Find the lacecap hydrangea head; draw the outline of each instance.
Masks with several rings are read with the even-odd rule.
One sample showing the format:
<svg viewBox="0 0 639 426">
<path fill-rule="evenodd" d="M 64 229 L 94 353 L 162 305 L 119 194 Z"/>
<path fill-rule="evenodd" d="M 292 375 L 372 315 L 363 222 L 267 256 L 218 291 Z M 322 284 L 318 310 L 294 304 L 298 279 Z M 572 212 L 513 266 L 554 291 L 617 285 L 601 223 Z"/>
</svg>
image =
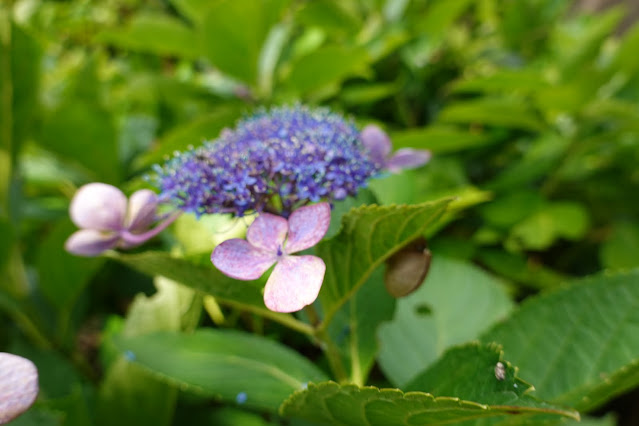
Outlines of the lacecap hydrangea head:
<svg viewBox="0 0 639 426">
<path fill-rule="evenodd" d="M 231 213 L 239 217 L 251 212 L 272 212 L 287 217 L 296 209 L 312 202 L 340 200 L 356 194 L 359 188 L 365 186 L 368 179 L 376 175 L 384 165 L 371 156 L 353 123 L 327 109 L 295 105 L 261 110 L 251 117 L 240 121 L 234 130 L 224 130 L 217 140 L 207 142 L 201 147 L 177 154 L 163 166 L 156 166 L 156 183 L 161 191 L 161 197 L 172 201 L 179 209 L 199 215 L 211 213 Z"/>
</svg>

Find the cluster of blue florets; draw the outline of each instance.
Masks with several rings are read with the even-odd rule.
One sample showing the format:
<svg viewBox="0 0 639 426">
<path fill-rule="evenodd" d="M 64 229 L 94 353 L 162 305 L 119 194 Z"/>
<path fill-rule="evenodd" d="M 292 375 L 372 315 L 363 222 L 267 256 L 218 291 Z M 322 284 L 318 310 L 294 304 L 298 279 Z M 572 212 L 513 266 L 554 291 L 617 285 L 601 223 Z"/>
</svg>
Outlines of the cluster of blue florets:
<svg viewBox="0 0 639 426">
<path fill-rule="evenodd" d="M 295 209 L 310 202 L 340 200 L 356 194 L 359 188 L 365 185 L 367 180 L 379 172 L 381 167 L 370 159 L 357 130 L 352 123 L 327 109 L 296 106 L 263 110 L 252 116 L 239 122 L 235 130 L 224 130 L 218 139 L 184 153 L 178 153 L 163 166 L 156 166 L 157 182 L 163 198 L 171 200 L 181 209 L 199 215 L 209 213 L 230 213 L 241 216 L 248 212 L 275 211 L 286 216 Z"/>
</svg>

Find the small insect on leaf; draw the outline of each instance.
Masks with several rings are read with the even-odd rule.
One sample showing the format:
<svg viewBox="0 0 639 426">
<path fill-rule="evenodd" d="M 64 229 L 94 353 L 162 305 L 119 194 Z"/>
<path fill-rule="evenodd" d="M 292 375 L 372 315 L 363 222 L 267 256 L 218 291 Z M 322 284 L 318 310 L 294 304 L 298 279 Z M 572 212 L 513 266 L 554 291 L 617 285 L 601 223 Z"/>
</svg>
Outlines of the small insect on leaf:
<svg viewBox="0 0 639 426">
<path fill-rule="evenodd" d="M 425 279 L 429 270 L 432 256 L 427 247 L 427 241 L 423 238 L 418 238 L 403 248 L 388 259 L 384 280 L 386 288 L 390 295 L 396 298 L 407 296 L 421 286 Z"/>
<path fill-rule="evenodd" d="M 506 376 L 506 370 L 504 364 L 501 362 L 497 362 L 494 369 L 494 372 L 496 379 L 501 381 L 505 380 Z"/>
</svg>

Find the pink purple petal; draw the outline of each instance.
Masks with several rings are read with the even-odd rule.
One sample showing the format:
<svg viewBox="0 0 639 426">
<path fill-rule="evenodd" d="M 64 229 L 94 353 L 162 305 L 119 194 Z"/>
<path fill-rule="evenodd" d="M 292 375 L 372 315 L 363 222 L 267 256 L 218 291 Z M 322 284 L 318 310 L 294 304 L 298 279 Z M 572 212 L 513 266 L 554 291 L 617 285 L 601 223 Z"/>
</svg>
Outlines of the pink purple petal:
<svg viewBox="0 0 639 426">
<path fill-rule="evenodd" d="M 265 286 L 264 299 L 265 304 L 270 310 L 278 312 L 295 312 L 314 302 L 318 296 L 323 280 L 326 268 L 324 262 L 319 257 L 308 255 L 306 256 L 285 256 L 276 265 Z"/>
<path fill-rule="evenodd" d="M 285 251 L 288 255 L 311 247 L 317 244 L 324 236 L 329 229 L 331 212 L 329 203 L 324 202 L 313 205 L 301 207 L 293 212 L 290 216 L 288 221 L 289 229 L 288 239 L 285 247 Z"/>
<path fill-rule="evenodd" d="M 152 191 L 144 188 L 133 193 L 129 199 L 128 205 L 127 216 L 125 223 L 130 232 L 137 233 L 146 231 L 153 223 L 156 219 L 156 214 L 158 203 L 158 196 Z"/>
<path fill-rule="evenodd" d="M 383 164 L 391 150 L 391 142 L 388 136 L 379 126 L 371 124 L 364 127 L 360 134 L 363 143 L 369 151 L 369 157 L 378 164 Z"/>
<path fill-rule="evenodd" d="M 123 248 L 129 248 L 134 247 L 143 243 L 156 236 L 176 220 L 181 214 L 181 212 L 176 212 L 167 217 L 154 228 L 142 233 L 135 233 L 128 231 L 122 231 L 120 234 L 121 240 L 119 246 Z"/>
<path fill-rule="evenodd" d="M 386 163 L 386 168 L 390 171 L 394 173 L 401 171 L 403 169 L 417 168 L 427 163 L 431 157 L 431 152 L 427 150 L 419 150 L 406 148 L 396 151 L 390 159 Z"/>
<path fill-rule="evenodd" d="M 216 247 L 211 256 L 211 261 L 221 272 L 230 277 L 240 280 L 253 280 L 258 278 L 275 263 L 277 257 L 275 254 L 253 247 L 250 243 L 243 239 L 231 239 L 223 242 Z"/>
<path fill-rule="evenodd" d="M 75 232 L 65 241 L 65 249 L 70 253 L 80 256 L 84 256 L 88 257 L 97 256 L 107 250 L 115 247 L 118 243 L 119 237 L 120 239 L 119 233 L 111 232 L 105 232 L 89 229 L 84 229 Z"/>
<path fill-rule="evenodd" d="M 38 373 L 36 368 L 32 362 L 24 358 L 12 354 L 4 353 L 0 353 L 0 424 L 4 424 L 9 422 L 25 411 L 32 405 L 36 398 L 39 390 L 38 381 Z"/>
<path fill-rule="evenodd" d="M 72 220 L 78 227 L 106 231 L 118 231 L 123 228 L 127 207 L 127 198 L 118 188 L 104 183 L 91 183 L 81 187 L 76 193 L 73 198 L 70 205 L 70 215 Z"/>
<path fill-rule="evenodd" d="M 257 248 L 276 254 L 281 248 L 285 240 L 288 229 L 288 225 L 287 220 L 279 216 L 267 213 L 261 213 L 253 222 L 249 227 L 247 231 L 247 239 L 250 244 Z"/>
</svg>

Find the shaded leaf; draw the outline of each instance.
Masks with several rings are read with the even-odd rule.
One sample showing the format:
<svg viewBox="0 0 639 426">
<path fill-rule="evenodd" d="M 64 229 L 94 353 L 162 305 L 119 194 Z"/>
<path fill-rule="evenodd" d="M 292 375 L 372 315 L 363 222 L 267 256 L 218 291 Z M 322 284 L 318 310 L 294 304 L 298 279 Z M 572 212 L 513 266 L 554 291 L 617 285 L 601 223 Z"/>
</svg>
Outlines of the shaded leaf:
<svg viewBox="0 0 639 426">
<path fill-rule="evenodd" d="M 123 352 L 129 351 L 135 363 L 143 366 L 160 378 L 174 384 L 179 384 L 183 389 L 206 395 L 219 397 L 226 401 L 235 402 L 254 408 L 275 411 L 287 396 L 292 392 L 303 388 L 307 382 L 325 380 L 326 376 L 308 360 L 290 349 L 266 338 L 229 330 L 200 329 L 192 334 L 160 333 L 128 338 L 123 337 L 116 339 L 116 343 Z"/>
<path fill-rule="evenodd" d="M 482 131 L 475 131 L 465 130 L 455 126 L 437 124 L 418 129 L 413 129 L 391 133 L 393 145 L 395 149 L 404 148 L 415 148 L 428 149 L 435 153 L 445 153 L 452 152 L 484 146 L 495 142 L 496 138 L 488 132 Z"/>
<path fill-rule="evenodd" d="M 173 257 L 163 252 L 146 252 L 139 254 L 112 254 L 113 258 L 143 273 L 153 276 L 160 275 L 204 293 L 214 296 L 218 302 L 233 306 L 240 309 L 247 310 L 280 322 L 286 321 L 292 316 L 270 311 L 264 305 L 262 294 L 262 281 L 238 281 L 224 275 L 211 265 L 202 266 L 187 260 Z"/>
<path fill-rule="evenodd" d="M 520 99 L 512 98 L 481 98 L 479 99 L 453 103 L 443 109 L 440 113 L 438 120 L 447 123 L 468 123 L 511 128 L 515 128 L 533 131 L 539 131 L 543 129 L 544 125 L 526 103 Z"/>
<path fill-rule="evenodd" d="M 101 32 L 98 36 L 99 41 L 114 45 L 120 48 L 151 53 L 164 56 L 174 56 L 194 59 L 201 55 L 195 32 L 179 20 L 164 14 L 136 14 L 127 24 L 124 28 L 111 29 Z"/>
<path fill-rule="evenodd" d="M 600 249 L 599 256 L 604 267 L 614 269 L 619 269 L 630 268 L 639 266 L 639 226 L 629 222 L 622 222 L 615 225 L 608 240 L 603 243 Z"/>
<path fill-rule="evenodd" d="M 622 274 L 604 274 L 581 280 L 525 301 L 519 310 L 508 319 L 483 335 L 481 339 L 486 342 L 497 342 L 503 345 L 506 358 L 518 366 L 523 377 L 535 384 L 538 397 L 561 404 L 572 406 L 579 410 L 589 410 L 602 404 L 617 395 L 639 384 L 639 270 Z"/>
</svg>

